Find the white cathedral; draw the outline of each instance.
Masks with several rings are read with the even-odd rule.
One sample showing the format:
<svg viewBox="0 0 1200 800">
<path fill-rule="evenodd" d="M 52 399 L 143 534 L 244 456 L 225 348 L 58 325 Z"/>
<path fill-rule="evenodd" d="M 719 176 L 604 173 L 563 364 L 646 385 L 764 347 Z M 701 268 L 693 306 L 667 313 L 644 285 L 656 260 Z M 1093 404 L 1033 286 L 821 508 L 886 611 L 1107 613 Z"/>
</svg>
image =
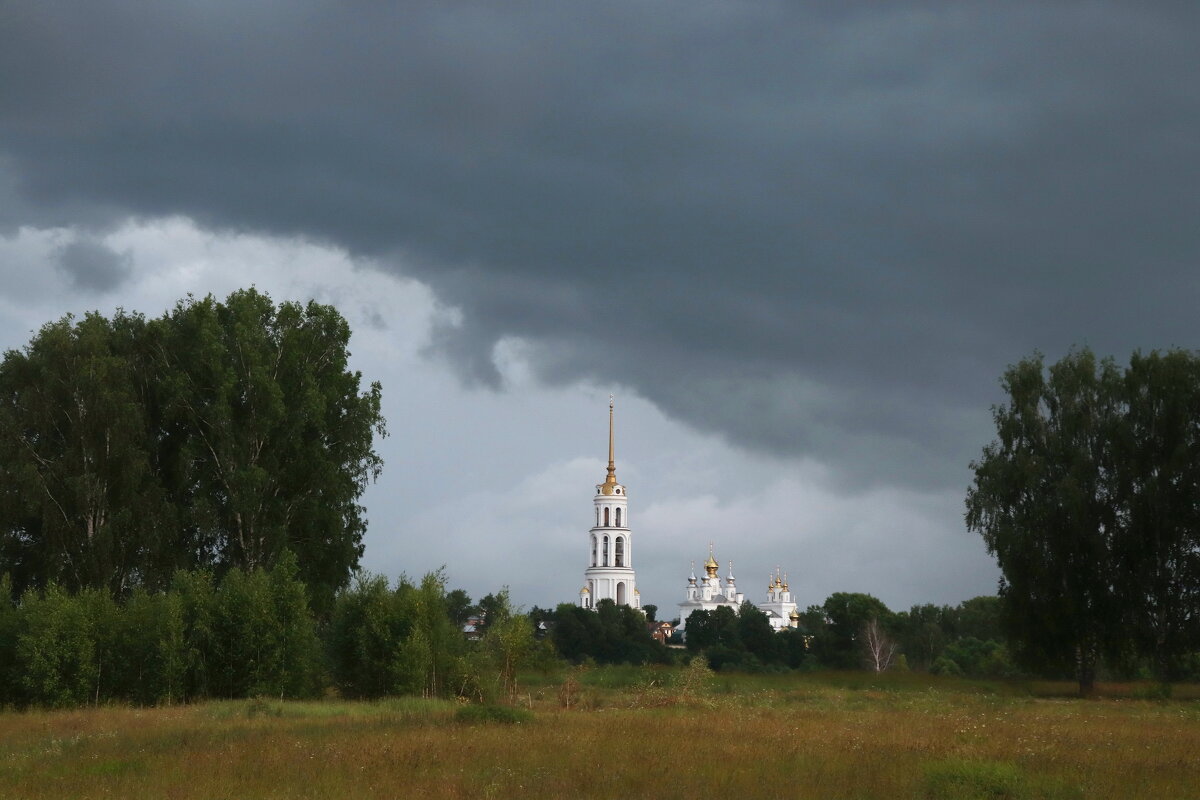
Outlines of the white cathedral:
<svg viewBox="0 0 1200 800">
<path fill-rule="evenodd" d="M 579 594 L 579 606 L 592 609 L 603 599 L 641 609 L 640 593 L 636 585 L 626 488 L 616 480 L 614 445 L 614 402 L 610 395 L 608 458 L 607 475 L 604 482 L 597 485 L 593 499 L 595 523 L 589 532 L 589 565 L 585 572 L 585 584 Z M 695 574 L 694 562 L 683 602 L 679 603 L 681 624 L 677 630 L 683 630 L 689 614 L 696 610 L 711 611 L 724 605 L 738 611 L 746 596 L 737 590 L 731 561 L 724 588 L 718 575 L 719 568 L 710 545 L 709 556 L 704 565 L 706 577 L 698 580 Z M 766 602 L 756 606 L 767 615 L 774 631 L 798 627 L 799 614 L 786 580 L 777 569 L 773 579 L 770 575 Z"/>
<path fill-rule="evenodd" d="M 676 630 L 684 632 L 688 615 L 697 610 L 712 611 L 720 607 L 728 607 L 737 612 L 745 601 L 745 595 L 738 590 L 733 572 L 733 565 L 730 561 L 725 585 L 721 586 L 721 580 L 718 574 L 719 567 L 710 544 L 709 555 L 704 565 L 705 576 L 698 580 L 695 574 L 695 562 L 692 562 L 692 569 L 685 592 L 685 599 L 678 604 L 680 623 Z M 799 614 L 786 580 L 777 569 L 774 576 L 768 576 L 767 601 L 756 605 L 758 609 L 764 613 L 775 631 L 799 626 Z"/>
</svg>

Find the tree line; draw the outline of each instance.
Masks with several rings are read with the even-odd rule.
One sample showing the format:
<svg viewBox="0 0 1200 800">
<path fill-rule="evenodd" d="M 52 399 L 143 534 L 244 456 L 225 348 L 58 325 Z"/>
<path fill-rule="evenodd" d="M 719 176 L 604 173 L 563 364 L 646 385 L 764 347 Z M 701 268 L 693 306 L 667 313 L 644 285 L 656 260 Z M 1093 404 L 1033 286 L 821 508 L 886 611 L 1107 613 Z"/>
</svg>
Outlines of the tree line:
<svg viewBox="0 0 1200 800">
<path fill-rule="evenodd" d="M 343 697 L 372 698 L 390 695 L 467 698 L 484 701 L 511 699 L 517 688 L 517 669 L 546 663 L 554 658 L 550 640 L 538 641 L 530 617 L 512 608 L 506 589 L 486 597 L 487 621 L 480 641 L 467 641 L 455 613 L 474 608 L 462 590 L 447 591 L 441 573 L 432 573 L 415 582 L 402 577 L 393 586 L 385 577 L 361 574 L 336 596 L 328 618 L 320 619 L 311 609 L 296 557 L 286 550 L 271 568 L 245 571 L 234 566 L 218 580 L 207 570 L 178 571 L 163 591 L 136 589 L 123 599 L 101 589 L 85 588 L 73 593 L 54 583 L 44 589 L 30 589 L 13 600 L 11 579 L 0 577 L 0 706 L 66 707 L 114 702 L 154 705 L 226 698 L 267 697 L 304 698 L 335 690 Z"/>
<path fill-rule="evenodd" d="M 235 567 L 248 571 L 272 566 L 285 549 L 293 553 L 316 606 L 324 612 L 359 561 L 365 524 L 358 498 L 383 465 L 371 442 L 385 431 L 378 382 L 362 390 L 360 374 L 347 368 L 349 325 L 331 305 L 274 302 L 253 289 L 234 292 L 225 300 L 186 298 L 157 320 L 119 310 L 109 319 L 97 313 L 47 323 L 22 350 L 8 350 L 0 366 L 0 560 L 16 592 L 55 585 L 71 591 L 91 589 L 126 598 L 137 589 L 163 590 L 178 570 L 208 569 L 218 576 Z"/>
<path fill-rule="evenodd" d="M 925 671 L 935 674 L 976 677 L 1010 677 L 1018 672 L 1008 653 L 1000 623 L 1000 598 L 981 595 L 955 606 L 917 605 L 907 611 L 893 612 L 883 602 L 869 594 L 837 592 L 829 596 L 823 604 L 810 606 L 800 614 L 799 626 L 774 632 L 765 614 L 748 601 L 737 611 L 729 607 L 691 612 L 686 622 L 686 647 L 691 653 L 704 653 L 713 669 L 748 671 L 808 670 L 821 669 L 882 671 L 895 668 Z"/>
</svg>

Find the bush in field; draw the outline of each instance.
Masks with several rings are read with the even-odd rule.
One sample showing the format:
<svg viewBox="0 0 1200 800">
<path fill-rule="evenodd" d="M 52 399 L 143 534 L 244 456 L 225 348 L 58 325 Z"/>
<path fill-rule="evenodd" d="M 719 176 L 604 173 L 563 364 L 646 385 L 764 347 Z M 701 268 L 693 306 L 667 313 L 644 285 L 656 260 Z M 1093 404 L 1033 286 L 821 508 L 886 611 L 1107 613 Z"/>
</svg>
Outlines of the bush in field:
<svg viewBox="0 0 1200 800">
<path fill-rule="evenodd" d="M 497 723 L 502 724 L 518 724 L 531 721 L 534 717 L 533 713 L 529 710 L 510 706 L 496 705 L 473 705 L 464 706 L 458 709 L 455 715 L 456 721 L 467 724 Z"/>
<path fill-rule="evenodd" d="M 15 689 L 18 676 L 17 665 L 16 643 L 20 620 L 17 608 L 12 599 L 11 580 L 8 574 L 0 575 L 0 706 L 11 704 L 17 701 Z"/>
<path fill-rule="evenodd" d="M 962 669 L 957 662 L 950 658 L 943 655 L 938 658 L 930 667 L 930 673 L 936 675 L 951 677 L 962 677 L 964 673 Z"/>
<path fill-rule="evenodd" d="M 112 649 L 115 664 L 109 694 L 114 697 L 124 698 L 143 705 L 177 702 L 184 697 L 187 656 L 181 598 L 176 594 L 153 594 L 137 588 L 114 621 Z"/>
<path fill-rule="evenodd" d="M 296 697 L 310 694 L 315 690 L 318 646 L 314 620 L 307 603 L 305 585 L 298 580 L 296 558 L 286 552 L 274 569 L 245 572 L 235 568 L 228 572 L 216 592 L 213 610 L 212 663 L 213 691 L 216 696 L 239 697 L 260 695 Z"/>
<path fill-rule="evenodd" d="M 174 574 L 171 586 L 171 594 L 178 599 L 182 625 L 182 691 L 184 700 L 204 698 L 211 695 L 212 673 L 215 668 L 214 638 L 215 588 L 212 574 L 207 571 L 181 572 Z"/>
<path fill-rule="evenodd" d="M 459 689 L 465 645 L 457 625 L 453 622 L 441 572 L 427 574 L 417 586 L 403 578 L 394 591 L 383 576 L 360 575 L 351 587 L 340 592 L 335 601 L 328 639 L 328 650 L 334 683 L 342 694 L 348 697 L 366 698 L 395 694 L 421 694 L 425 696 L 442 696 L 453 693 Z"/>
<path fill-rule="evenodd" d="M 22 597 L 18 618 L 15 651 L 18 680 L 18 700 L 55 707 L 66 707 L 93 702 L 99 698 L 102 670 L 112 668 L 105 657 L 98 624 L 111 616 L 107 605 L 112 604 L 106 593 L 90 590 L 73 595 L 52 584 L 44 593 L 28 592 Z"/>
<path fill-rule="evenodd" d="M 294 558 L 286 554 L 273 570 L 244 573 L 233 569 L 215 590 L 209 573 L 177 573 L 168 592 L 135 591 L 120 605 L 105 590 L 85 589 L 73 594 L 53 583 L 43 591 L 28 590 L 15 605 L 8 599 L 7 582 L 0 582 L 0 699 L 4 703 L 66 707 L 117 700 L 149 705 L 215 696 L 237 697 L 260 694 L 296 697 L 314 692 L 319 647 L 304 585 L 297 576 Z"/>
<path fill-rule="evenodd" d="M 646 627 L 645 618 L 641 612 L 627 606 L 618 606 L 610 600 L 601 600 L 593 611 L 569 604 L 560 604 L 555 611 L 552 641 L 559 655 L 574 663 L 580 663 L 590 658 L 597 664 L 629 664 L 666 663 L 671 659 L 665 647 L 653 639 Z"/>
<path fill-rule="evenodd" d="M 350 587 L 339 593 L 335 600 L 328 638 L 328 649 L 334 683 L 343 696 L 355 698 L 379 697 L 394 691 L 399 682 L 399 650 L 405 634 L 392 592 L 385 577 L 359 574 Z"/>
<path fill-rule="evenodd" d="M 947 646 L 942 657 L 953 661 L 961 668 L 961 674 L 973 677 L 1008 677 L 1014 674 L 1016 670 L 1009 657 L 1007 649 L 997 641 L 981 641 L 973 637 L 966 637 Z"/>
</svg>

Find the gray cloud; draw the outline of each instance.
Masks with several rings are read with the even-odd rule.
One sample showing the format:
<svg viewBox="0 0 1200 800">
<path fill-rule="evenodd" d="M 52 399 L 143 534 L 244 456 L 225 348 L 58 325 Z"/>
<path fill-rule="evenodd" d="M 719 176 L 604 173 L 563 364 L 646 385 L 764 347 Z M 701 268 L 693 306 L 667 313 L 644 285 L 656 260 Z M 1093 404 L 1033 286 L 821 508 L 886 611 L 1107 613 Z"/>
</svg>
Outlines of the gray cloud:
<svg viewBox="0 0 1200 800">
<path fill-rule="evenodd" d="M 57 264 L 60 270 L 68 276 L 74 286 L 81 289 L 97 292 L 111 291 L 126 281 L 131 273 L 132 263 L 128 254 L 116 252 L 100 241 L 88 238 L 79 238 L 61 247 L 57 253 Z"/>
<path fill-rule="evenodd" d="M 483 383 L 499 380 L 489 357 L 499 337 L 522 336 L 550 383 L 582 379 L 632 386 L 671 414 L 746 447 L 837 462 L 855 479 L 959 486 L 985 437 L 1002 367 L 1039 347 L 1053 354 L 1076 342 L 1120 355 L 1134 347 L 1195 346 L 1200 244 L 1200 99 L 1197 10 L 1190 4 L 1046 3 L 747 4 L 619 1 L 606 3 L 205 4 L 43 3 L 10 9 L 0 33 L 0 168 L 20 200 L 0 225 L 181 213 L 213 226 L 306 235 L 387 261 L 394 254 L 464 313 L 462 326 L 441 329 L 431 347 Z"/>
</svg>

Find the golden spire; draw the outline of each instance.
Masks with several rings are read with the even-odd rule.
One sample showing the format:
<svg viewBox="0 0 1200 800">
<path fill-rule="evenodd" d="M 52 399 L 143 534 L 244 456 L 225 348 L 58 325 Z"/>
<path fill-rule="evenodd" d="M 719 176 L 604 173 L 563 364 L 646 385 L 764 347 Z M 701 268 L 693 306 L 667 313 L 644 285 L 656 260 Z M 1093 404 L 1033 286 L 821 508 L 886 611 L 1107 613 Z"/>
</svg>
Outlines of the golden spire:
<svg viewBox="0 0 1200 800">
<path fill-rule="evenodd" d="M 713 545 L 710 541 L 710 549 L 709 556 L 704 565 L 708 577 L 715 577 L 719 569 L 719 565 L 715 560 L 713 553 Z"/>
<path fill-rule="evenodd" d="M 601 489 L 602 494 L 607 495 L 614 495 L 617 482 L 615 471 L 614 444 L 614 398 L 610 393 L 609 416 L 609 439 L 608 456 L 607 475 L 604 483 Z"/>
</svg>

